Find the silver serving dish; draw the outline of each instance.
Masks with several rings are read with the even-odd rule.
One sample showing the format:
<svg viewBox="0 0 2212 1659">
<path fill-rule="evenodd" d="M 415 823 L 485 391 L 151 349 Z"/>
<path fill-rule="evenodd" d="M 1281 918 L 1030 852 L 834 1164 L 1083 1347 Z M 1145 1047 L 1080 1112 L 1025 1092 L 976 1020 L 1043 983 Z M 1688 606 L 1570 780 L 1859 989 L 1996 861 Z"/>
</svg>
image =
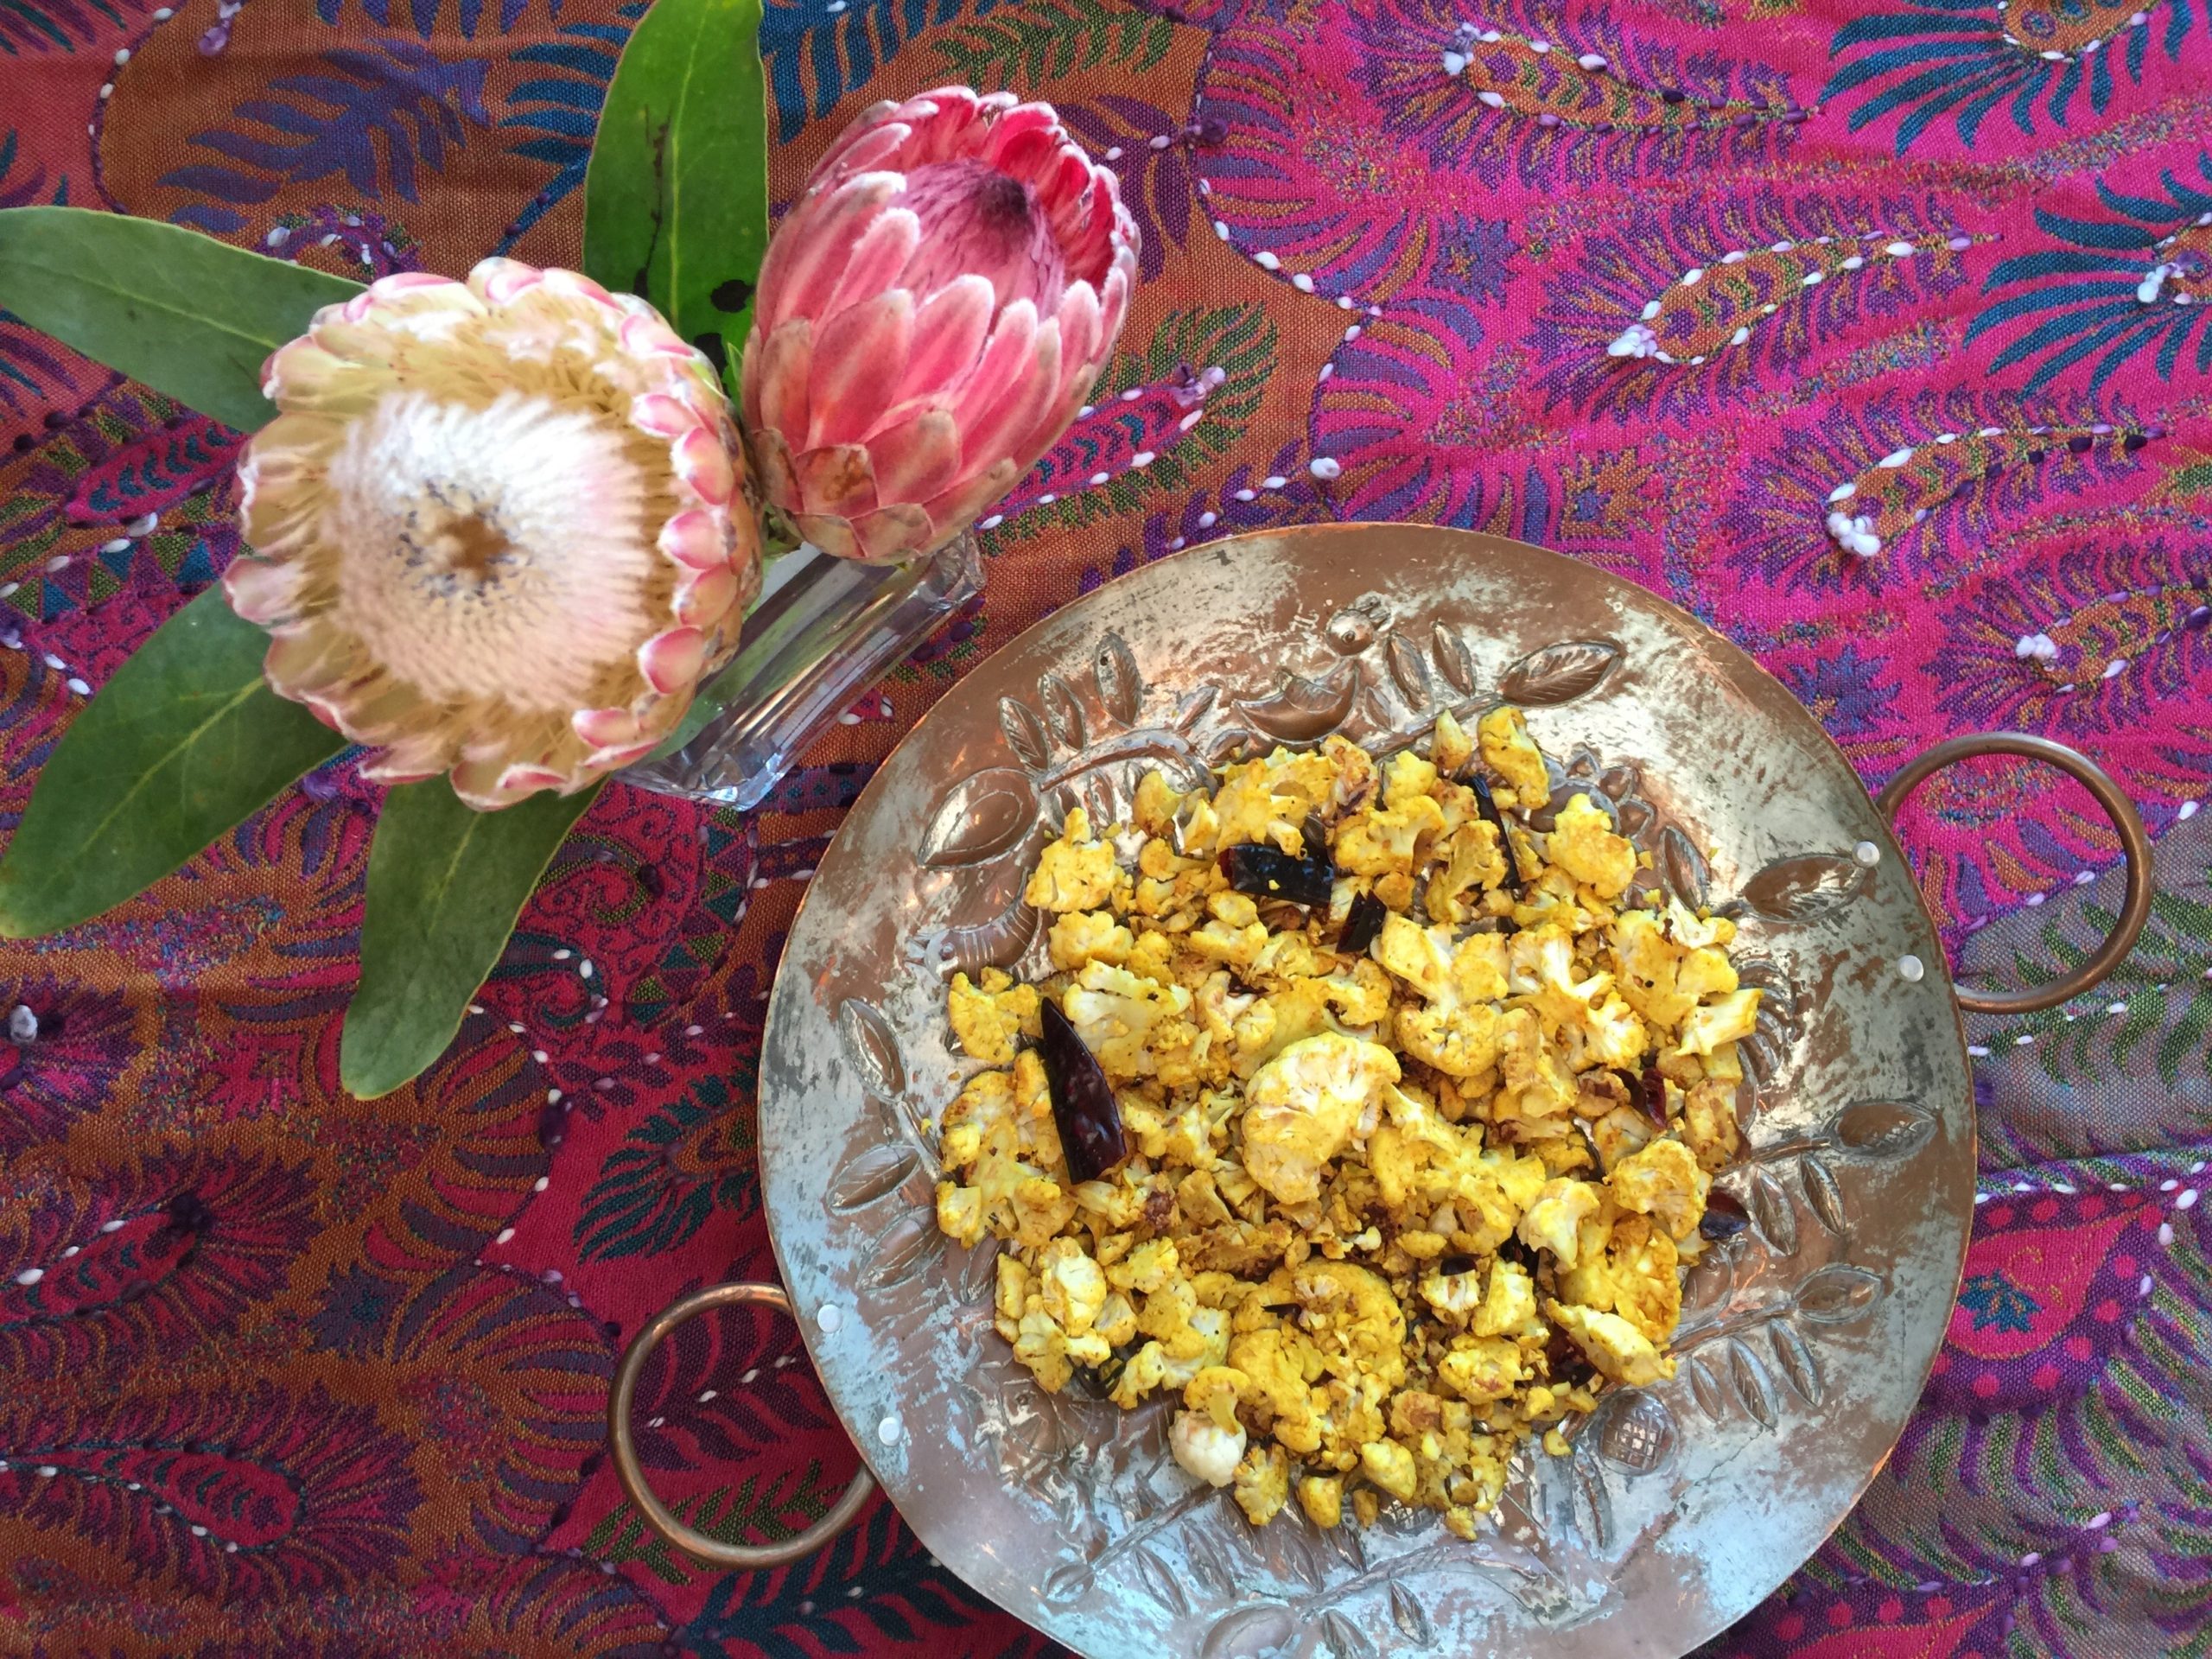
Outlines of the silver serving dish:
<svg viewBox="0 0 2212 1659">
<path fill-rule="evenodd" d="M 760 1092 L 760 1167 L 785 1287 L 722 1286 L 684 1300 L 640 1332 L 619 1374 L 609 1416 L 624 1483 L 664 1536 L 709 1560 L 757 1567 L 793 1559 L 852 1518 L 874 1476 L 934 1555 L 982 1592 L 1090 1659 L 1281 1656 L 1680 1656 L 1766 1598 L 1837 1526 L 1890 1452 L 1923 1386 L 1955 1302 L 1972 1211 L 1975 1115 L 1959 1007 L 2048 1006 L 2085 988 L 2124 955 L 2148 906 L 2151 861 L 2139 820 L 2108 779 L 2075 753 L 2036 738 L 1969 738 L 1922 756 L 1875 803 L 1813 717 L 1738 649 L 1649 592 L 1560 556 L 1493 537 L 1417 526 L 1336 524 L 1240 537 L 1147 566 L 1032 627 L 944 696 L 886 762 L 842 828 L 793 925 L 769 1009 Z M 1719 1181 L 1744 1202 L 1753 1225 L 1701 1260 L 1687 1284 L 1675 1381 L 1608 1395 L 1560 1459 L 1525 1452 L 1495 1527 L 1463 1543 L 1430 1514 L 1389 1508 L 1376 1528 L 1316 1531 L 1293 1506 L 1264 1531 L 1172 1462 L 1160 1403 L 1130 1414 L 1081 1393 L 1042 1394 L 991 1328 L 992 1249 L 951 1246 L 933 1225 L 934 1120 L 972 1069 L 947 1044 L 944 980 L 991 963 L 1041 972 L 1041 928 L 1020 893 L 1034 853 L 1069 805 L 1111 823 L 1153 766 L 1193 783 L 1235 753 L 1341 732 L 1378 751 L 1416 741 L 1444 707 L 1465 720 L 1499 699 L 1519 702 L 1568 787 L 1602 796 L 1675 894 L 1736 917 L 1745 976 L 1767 989 L 1746 1057 L 1745 1154 Z M 1936 931 L 1885 815 L 1937 765 L 1993 748 L 2048 758 L 2091 785 L 2120 826 L 2130 859 L 2128 912 L 2112 941 L 2075 976 L 2006 996 L 1954 995 Z M 793 1307 L 829 1395 L 868 1465 L 834 1513 L 801 1538 L 765 1549 L 719 1544 L 687 1530 L 646 1491 L 628 1438 L 629 1402 L 644 1356 L 681 1319 L 732 1300 Z"/>
</svg>

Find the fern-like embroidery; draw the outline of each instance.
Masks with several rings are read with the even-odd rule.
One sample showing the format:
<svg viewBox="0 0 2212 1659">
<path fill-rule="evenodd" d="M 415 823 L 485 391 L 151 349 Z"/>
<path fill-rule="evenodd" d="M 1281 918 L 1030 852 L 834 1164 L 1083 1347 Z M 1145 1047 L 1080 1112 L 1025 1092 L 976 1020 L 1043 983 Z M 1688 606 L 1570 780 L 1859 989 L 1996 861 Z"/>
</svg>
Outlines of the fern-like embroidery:
<svg viewBox="0 0 2212 1659">
<path fill-rule="evenodd" d="M 238 128 L 202 130 L 188 143 L 226 158 L 227 162 L 194 162 L 168 173 L 159 182 L 242 206 L 266 202 L 287 185 L 307 184 L 342 173 L 355 194 L 380 201 L 388 189 L 405 201 L 416 201 L 421 173 L 440 171 L 448 152 L 465 146 L 468 127 L 491 124 L 483 98 L 488 60 L 471 58 L 448 63 L 428 48 L 400 39 L 385 39 L 370 50 L 345 48 L 323 54 L 324 72 L 275 77 L 269 83 L 270 96 L 247 100 L 237 108 Z"/>
<path fill-rule="evenodd" d="M 1854 92 L 1866 96 L 1850 112 L 1851 131 L 1899 114 L 1894 148 L 1902 156 L 1939 118 L 1950 115 L 1960 143 L 1972 146 L 1982 123 L 1999 105 L 2005 105 L 2018 132 L 2032 137 L 2043 119 L 2062 128 L 2085 88 L 2092 112 L 2106 111 L 2120 74 L 2132 85 L 2140 80 L 2150 41 L 2155 34 L 2167 58 L 2175 59 L 2199 16 L 2191 0 L 2148 0 L 2140 8 L 2108 0 L 2094 6 L 2069 0 L 1915 0 L 1905 10 L 1854 16 L 1831 40 L 1830 55 L 1851 60 L 1835 72 L 1821 96 L 1825 103 Z"/>
<path fill-rule="evenodd" d="M 519 81 L 508 95 L 509 112 L 499 118 L 499 128 L 536 134 L 511 147 L 510 153 L 552 165 L 556 171 L 507 229 L 499 247 L 504 253 L 543 216 L 582 185 L 607 91 L 622 50 L 645 5 L 635 0 L 619 10 L 622 22 L 576 24 L 563 27 L 559 39 L 524 47 L 512 54 L 513 60 L 545 72 Z"/>
<path fill-rule="evenodd" d="M 2033 325 L 2010 340 L 1988 366 L 1993 372 L 2038 359 L 2026 385 L 2037 390 L 2081 363 L 2095 359 L 2088 385 L 2093 393 L 2152 346 L 2158 347 L 2151 365 L 2161 380 L 2170 380 L 2184 352 L 2192 346 L 2196 373 L 2212 371 L 2212 195 L 2165 170 L 2163 199 L 2125 194 L 2098 182 L 2099 200 L 2116 218 L 2083 220 L 2037 209 L 2036 219 L 2043 230 L 2065 245 L 2007 259 L 1990 272 L 1986 291 L 2015 290 L 1986 307 L 1969 327 L 1968 340 L 2021 321 Z M 2198 158 L 2199 177 L 2212 184 L 2212 152 Z"/>
<path fill-rule="evenodd" d="M 1173 41 L 1173 24 L 1158 11 L 1106 4 L 1103 0 L 1043 0 L 963 25 L 931 41 L 931 49 L 964 81 L 985 90 L 1029 86 L 1109 62 L 1122 74 L 1141 73 L 1160 61 Z"/>
</svg>

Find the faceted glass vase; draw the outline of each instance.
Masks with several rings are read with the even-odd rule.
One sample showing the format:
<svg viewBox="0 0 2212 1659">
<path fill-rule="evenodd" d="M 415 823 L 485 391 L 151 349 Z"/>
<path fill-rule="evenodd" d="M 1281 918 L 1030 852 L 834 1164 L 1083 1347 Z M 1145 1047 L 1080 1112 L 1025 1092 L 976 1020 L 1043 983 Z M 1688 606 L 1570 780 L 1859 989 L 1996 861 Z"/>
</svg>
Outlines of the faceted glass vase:
<svg viewBox="0 0 2212 1659">
<path fill-rule="evenodd" d="M 869 686 L 982 591 L 981 563 L 972 535 L 963 534 L 925 560 L 879 567 L 838 559 L 806 546 L 772 564 L 763 594 L 742 626 L 737 654 L 703 687 L 702 695 L 723 706 L 681 749 L 625 768 L 620 778 L 658 792 L 741 809 L 756 806 L 810 744 Z"/>
</svg>

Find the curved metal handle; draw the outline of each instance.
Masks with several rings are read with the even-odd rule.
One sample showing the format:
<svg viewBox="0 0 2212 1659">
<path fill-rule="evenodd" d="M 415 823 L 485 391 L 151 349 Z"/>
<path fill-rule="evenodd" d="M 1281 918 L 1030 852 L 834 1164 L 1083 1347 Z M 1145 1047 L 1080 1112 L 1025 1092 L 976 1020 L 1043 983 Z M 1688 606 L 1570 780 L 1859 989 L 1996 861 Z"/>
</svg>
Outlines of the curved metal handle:
<svg viewBox="0 0 2212 1659">
<path fill-rule="evenodd" d="M 2119 920 L 2099 948 L 2074 970 L 2048 983 L 2013 991 L 1974 992 L 1955 988 L 1957 1001 L 1968 1011 L 1990 1014 L 2021 1014 L 2052 1007 L 2096 986 L 2129 953 L 2149 916 L 2154 885 L 2153 857 L 2149 837 L 2137 810 L 2109 773 L 2078 751 L 2049 738 L 2018 733 L 1995 733 L 1964 736 L 1941 742 L 1915 758 L 1891 779 L 1877 798 L 1877 806 L 1893 824 L 1899 809 L 1916 789 L 1936 771 L 1964 759 L 2006 753 L 2041 760 L 2066 772 L 2088 787 L 2112 821 L 2120 838 L 2126 868 L 2125 898 Z"/>
<path fill-rule="evenodd" d="M 876 1486 L 864 1463 L 834 1506 L 818 1522 L 783 1543 L 757 1546 L 726 1542 L 706 1535 L 681 1522 L 651 1491 L 638 1456 L 630 1421 L 635 1388 L 647 1357 L 677 1325 L 709 1309 L 739 1304 L 765 1305 L 795 1317 L 789 1296 L 780 1286 L 759 1282 L 734 1282 L 708 1287 L 677 1300 L 641 1327 L 626 1350 L 616 1371 L 608 1406 L 608 1437 L 615 1469 L 623 1489 L 652 1529 L 674 1547 L 708 1564 L 741 1570 L 759 1570 L 786 1566 L 821 1548 L 852 1523 Z"/>
</svg>

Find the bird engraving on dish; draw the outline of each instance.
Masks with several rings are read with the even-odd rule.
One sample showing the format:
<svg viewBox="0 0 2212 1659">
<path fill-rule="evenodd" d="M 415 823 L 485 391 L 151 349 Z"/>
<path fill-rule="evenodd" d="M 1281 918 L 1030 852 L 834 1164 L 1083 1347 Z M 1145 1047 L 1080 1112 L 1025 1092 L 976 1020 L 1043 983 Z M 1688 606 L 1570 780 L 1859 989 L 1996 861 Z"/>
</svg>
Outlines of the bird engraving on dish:
<svg viewBox="0 0 2212 1659">
<path fill-rule="evenodd" d="M 1786 1093 L 1811 1012 L 1789 945 L 1828 924 L 1872 887 L 1872 872 L 1853 853 L 1813 849 L 1774 860 L 1725 895 L 1691 831 L 1643 797 L 1638 768 L 1577 748 L 1553 763 L 1553 812 L 1573 792 L 1587 792 L 1656 867 L 1651 880 L 1689 906 L 1737 918 L 1749 944 L 1743 978 L 1764 990 L 1758 1031 L 1745 1040 L 1745 1147 L 1715 1189 L 1733 1193 L 1748 1224 L 1690 1273 L 1674 1347 L 1683 1361 L 1673 1382 L 1611 1392 L 1573 1436 L 1570 1457 L 1521 1454 L 1494 1526 L 1463 1542 L 1427 1516 L 1390 1506 L 1378 1527 L 1321 1530 L 1295 1514 L 1256 1535 L 1220 1491 L 1190 1485 L 1168 1452 L 1165 1409 L 1121 1412 L 1075 1395 L 1047 1395 L 988 1338 L 994 1243 L 960 1249 L 932 1225 L 928 1198 L 938 1154 L 931 1118 L 947 1102 L 917 1099 L 889 1021 L 863 998 L 843 1002 L 836 1023 L 873 1108 L 877 1137 L 854 1147 L 831 1181 L 828 1202 L 840 1224 L 871 1231 L 863 1287 L 902 1303 L 889 1332 L 951 1325 L 973 1385 L 947 1395 L 963 1433 L 1060 1523 L 1065 1558 L 1041 1586 L 1049 1603 L 1071 1604 L 1105 1584 L 1140 1591 L 1182 1619 L 1217 1609 L 1194 1651 L 1209 1659 L 1276 1652 L 1367 1659 L 1378 1618 L 1389 1621 L 1393 1651 L 1423 1651 L 1437 1639 L 1422 1588 L 1481 1583 L 1545 1624 L 1570 1625 L 1609 1605 L 1626 1561 L 1667 1522 L 1624 1536 L 1612 1520 L 1616 1491 L 1672 1468 L 1688 1436 L 1682 1415 L 1774 1427 L 1785 1412 L 1818 1413 L 1829 1395 L 1824 1333 L 1863 1320 L 1886 1293 L 1883 1279 L 1847 1259 L 1853 1230 L 1834 1163 L 1911 1159 L 1938 1128 L 1936 1114 L 1911 1100 L 1859 1100 L 1810 1131 L 1762 1139 L 1762 1107 Z M 1424 738 L 1443 711 L 1469 723 L 1501 702 L 1541 709 L 1592 696 L 1619 674 L 1627 652 L 1612 639 L 1567 639 L 1525 653 L 1483 688 L 1462 626 L 1450 620 L 1396 618 L 1373 599 L 1337 611 L 1316 632 L 1307 661 L 1278 664 L 1255 685 L 1150 683 L 1121 636 L 1105 632 L 1083 662 L 1039 677 L 1034 696 L 1000 700 L 1004 755 L 947 785 L 930 817 L 917 860 L 944 884 L 905 941 L 907 962 L 944 980 L 995 966 L 1028 978 L 1044 968 L 1042 929 L 1017 880 L 1072 808 L 1103 825 L 1127 817 L 1143 772 L 1158 767 L 1191 788 L 1226 761 L 1338 734 L 1381 753 Z M 1302 1592 L 1256 1602 L 1239 1598 L 1253 1555 Z"/>
</svg>

